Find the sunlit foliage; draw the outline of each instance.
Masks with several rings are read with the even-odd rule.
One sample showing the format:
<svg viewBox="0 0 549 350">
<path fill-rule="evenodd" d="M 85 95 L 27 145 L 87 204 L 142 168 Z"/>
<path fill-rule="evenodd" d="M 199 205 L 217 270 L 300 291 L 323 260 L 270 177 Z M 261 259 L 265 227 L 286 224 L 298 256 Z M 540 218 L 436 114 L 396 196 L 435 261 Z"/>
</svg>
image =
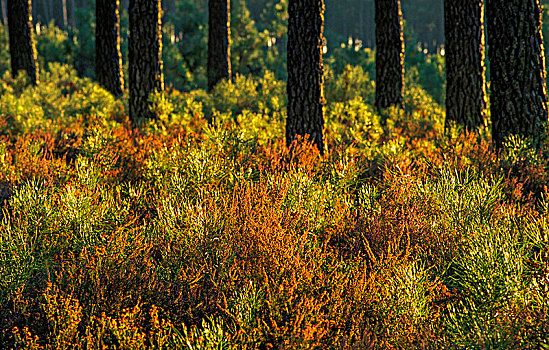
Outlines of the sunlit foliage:
<svg viewBox="0 0 549 350">
<path fill-rule="evenodd" d="M 326 153 L 322 158 L 308 142 L 299 141 L 290 154 L 284 145 L 285 85 L 268 72 L 257 78 L 237 77 L 233 83 L 221 83 L 210 96 L 200 89 L 185 93 L 175 91 L 151 98 L 158 120 L 137 128 L 130 125 L 124 104 L 87 79 L 81 79 L 67 66 L 51 65 L 39 88 L 25 87 L 24 77 L 0 79 L 0 348 L 37 349 L 118 348 L 194 349 L 269 348 L 435 348 L 533 348 L 548 346 L 549 322 L 549 204 L 547 151 L 533 152 L 525 140 L 511 138 L 499 159 L 492 151 L 487 131 L 469 135 L 458 129 L 443 136 L 444 110 L 423 90 L 412 83 L 406 91 L 404 111 L 390 110 L 379 116 L 370 105 L 373 83 L 361 68 L 345 67 L 343 72 L 327 74 Z M 360 80 L 360 90 L 351 84 Z"/>
</svg>

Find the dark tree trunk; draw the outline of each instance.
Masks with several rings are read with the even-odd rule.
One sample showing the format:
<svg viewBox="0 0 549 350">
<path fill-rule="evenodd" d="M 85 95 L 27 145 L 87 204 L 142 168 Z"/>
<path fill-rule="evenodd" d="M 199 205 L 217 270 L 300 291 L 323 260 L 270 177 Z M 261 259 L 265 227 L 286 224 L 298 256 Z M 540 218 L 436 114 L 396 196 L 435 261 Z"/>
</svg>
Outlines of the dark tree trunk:
<svg viewBox="0 0 549 350">
<path fill-rule="evenodd" d="M 16 76 L 18 71 L 22 70 L 26 71 L 33 85 L 37 85 L 39 81 L 38 77 L 37 56 L 33 39 L 32 26 L 32 5 L 31 0 L 8 0 L 8 10 L 9 38 L 11 65 L 13 75 Z"/>
<path fill-rule="evenodd" d="M 95 33 L 96 37 L 96 53 L 95 57 L 96 69 L 96 78 L 98 82 L 115 96 L 121 96 L 123 92 L 122 59 L 120 48 L 120 31 L 119 4 L 119 0 L 96 0 L 96 29 Z"/>
<path fill-rule="evenodd" d="M 366 35 L 367 39 L 366 46 L 370 48 L 374 48 L 375 36 L 375 24 L 374 26 L 375 18 L 374 11 L 371 10 L 373 6 L 372 5 L 374 4 L 368 4 L 366 12 Z"/>
<path fill-rule="evenodd" d="M 404 57 L 405 49 L 403 37 L 403 27 L 402 14 L 400 0 L 375 0 L 375 22 L 376 26 L 375 30 L 376 42 L 376 88 L 375 105 L 377 109 L 387 108 L 391 106 L 397 106 L 402 107 L 403 103 L 404 67 Z"/>
<path fill-rule="evenodd" d="M 208 91 L 211 91 L 216 84 L 222 79 L 230 79 L 231 75 L 230 50 L 230 0 L 208 0 L 209 7 L 208 52 L 207 72 L 208 78 Z"/>
<path fill-rule="evenodd" d="M 340 19 L 340 23 L 341 22 L 343 26 L 342 31 L 346 40 L 347 39 L 349 38 L 348 22 L 347 5 L 347 0 L 340 0 L 340 4 L 342 5 L 342 15 Z"/>
<path fill-rule="evenodd" d="M 359 10 L 358 8 L 359 13 L 358 14 L 359 18 L 358 23 L 359 21 L 358 29 L 359 37 L 365 44 L 366 42 L 366 37 L 364 31 L 364 14 L 365 10 L 364 7 L 365 3 L 364 1 L 360 1 Z"/>
<path fill-rule="evenodd" d="M 445 0 L 444 4 L 446 67 L 447 86 L 446 91 L 446 128 L 451 120 L 471 131 L 483 124 L 486 111 L 487 97 L 486 99 L 485 67 L 484 8 L 483 0 Z"/>
<path fill-rule="evenodd" d="M 543 44 L 541 30 L 541 0 L 488 0 L 486 1 L 491 85 L 491 112 L 493 141 L 499 149 L 507 136 L 514 134 L 532 138 L 535 145 L 539 145 L 540 137 L 544 132 L 548 116 L 548 102 Z"/>
<path fill-rule="evenodd" d="M 70 14 L 71 21 L 71 25 L 73 30 L 75 30 L 77 29 L 76 18 L 76 5 L 75 0 L 71 0 L 71 11 L 70 9 L 71 16 Z"/>
<path fill-rule="evenodd" d="M 48 22 L 55 19 L 54 11 L 53 0 L 47 0 L 48 5 L 47 10 L 48 8 Z"/>
<path fill-rule="evenodd" d="M 130 0 L 128 9 L 129 17 L 129 31 L 128 48 L 129 70 L 129 99 L 130 119 L 135 122 L 142 118 L 156 118 L 150 110 L 149 96 L 156 91 L 162 91 L 164 87 L 163 75 L 162 52 L 161 11 L 161 0 Z"/>
<path fill-rule="evenodd" d="M 324 118 L 323 56 L 324 0 L 289 0 L 288 12 L 287 68 L 288 72 L 287 89 L 288 100 L 286 130 L 286 141 L 289 146 L 297 135 L 309 135 L 310 139 L 318 148 L 322 155 L 324 148 L 323 136 Z"/>
</svg>

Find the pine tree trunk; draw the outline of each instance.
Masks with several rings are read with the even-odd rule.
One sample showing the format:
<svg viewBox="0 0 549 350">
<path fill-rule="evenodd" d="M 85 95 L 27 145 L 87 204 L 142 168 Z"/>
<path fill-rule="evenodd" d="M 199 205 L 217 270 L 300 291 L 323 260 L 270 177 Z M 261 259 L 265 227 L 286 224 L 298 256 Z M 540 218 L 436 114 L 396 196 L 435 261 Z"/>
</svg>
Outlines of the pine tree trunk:
<svg viewBox="0 0 549 350">
<path fill-rule="evenodd" d="M 53 0 L 47 0 L 48 6 L 48 22 L 55 19 L 54 11 Z"/>
<path fill-rule="evenodd" d="M 163 75 L 161 17 L 161 4 L 160 0 L 130 0 L 128 9 L 129 17 L 129 36 L 128 43 L 129 77 L 129 94 L 130 119 L 135 122 L 142 118 L 156 118 L 150 110 L 149 96 L 156 91 L 162 91 L 164 87 Z"/>
<path fill-rule="evenodd" d="M 374 15 L 374 11 L 371 10 L 373 6 L 372 5 L 374 4 L 368 4 L 366 12 L 366 43 L 366 47 L 372 48 L 374 47 L 375 37 L 375 28 L 374 21 L 375 23 Z"/>
<path fill-rule="evenodd" d="M 16 76 L 18 71 L 22 70 L 26 71 L 33 85 L 37 85 L 39 81 L 38 77 L 37 56 L 33 38 L 32 27 L 32 5 L 31 0 L 8 0 L 8 10 L 9 38 L 11 65 L 13 75 Z"/>
<path fill-rule="evenodd" d="M 62 7 L 63 25 L 63 29 L 67 30 L 66 29 L 68 28 L 68 16 L 67 3 L 66 1 L 68 0 L 62 0 Z"/>
<path fill-rule="evenodd" d="M 1 0 L 1 4 L 2 16 L 2 20 L 3 26 L 7 28 L 8 25 L 7 12 L 6 0 Z"/>
<path fill-rule="evenodd" d="M 347 0 L 340 0 L 340 2 L 342 5 L 343 9 L 341 18 L 345 20 L 340 20 L 343 26 L 342 31 L 346 40 L 349 38 L 348 22 L 347 5 Z"/>
<path fill-rule="evenodd" d="M 484 5 L 482 0 L 445 0 L 444 5 L 446 65 L 446 77 L 447 81 L 446 96 L 446 128 L 451 120 L 463 126 L 468 130 L 472 131 L 483 124 L 486 111 L 487 100 L 486 95 L 485 70 Z"/>
<path fill-rule="evenodd" d="M 45 24 L 49 23 L 50 19 L 49 14 L 48 1 L 44 0 L 42 0 L 42 7 L 41 5 L 42 11 L 42 18 L 40 18 L 40 20 L 41 24 Z"/>
<path fill-rule="evenodd" d="M 208 77 L 208 91 L 211 91 L 218 82 L 223 79 L 230 79 L 231 75 L 230 48 L 230 0 L 208 0 L 209 10 L 208 51 L 207 73 Z"/>
<path fill-rule="evenodd" d="M 544 132 L 548 117 L 548 98 L 547 94 L 544 52 L 541 29 L 541 0 L 486 0 L 491 84 L 491 112 L 493 141 L 499 149 L 507 136 L 514 134 L 532 138 L 535 145 L 539 147 L 540 137 Z"/>
<path fill-rule="evenodd" d="M 96 0 L 96 48 L 95 62 L 96 64 L 96 78 L 98 82 L 115 96 L 121 96 L 123 92 L 122 59 L 120 48 L 120 30 L 119 7 L 119 0 Z"/>
<path fill-rule="evenodd" d="M 365 10 L 364 8 L 365 2 L 360 0 L 358 12 L 359 19 L 358 22 L 359 22 L 358 29 L 358 36 L 365 44 L 366 40 L 366 37 L 364 31 L 364 14 Z"/>
<path fill-rule="evenodd" d="M 376 26 L 375 30 L 376 40 L 376 90 L 375 105 L 377 109 L 387 108 L 391 106 L 403 106 L 404 64 L 404 57 L 405 49 L 403 37 L 403 24 L 400 0 L 375 0 L 375 22 Z"/>
<path fill-rule="evenodd" d="M 71 21 L 71 25 L 73 30 L 77 30 L 76 17 L 76 4 L 75 0 L 71 0 L 71 11 L 70 9 L 71 16 L 70 14 Z"/>
<path fill-rule="evenodd" d="M 289 146 L 296 135 L 309 136 L 311 141 L 316 145 L 322 155 L 324 148 L 323 136 L 324 120 L 324 105 L 323 50 L 324 0 L 290 0 L 288 6 L 288 16 L 287 68 L 288 72 L 287 89 L 288 100 L 286 130 L 286 141 Z"/>
</svg>

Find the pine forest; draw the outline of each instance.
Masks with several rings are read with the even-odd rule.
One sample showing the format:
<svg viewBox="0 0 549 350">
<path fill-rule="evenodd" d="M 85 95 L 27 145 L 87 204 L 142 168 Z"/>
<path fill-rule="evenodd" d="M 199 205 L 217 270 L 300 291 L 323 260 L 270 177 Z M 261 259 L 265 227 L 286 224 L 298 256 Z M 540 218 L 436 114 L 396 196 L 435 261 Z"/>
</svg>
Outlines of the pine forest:
<svg viewBox="0 0 549 350">
<path fill-rule="evenodd" d="M 0 349 L 189 349 L 549 349 L 549 106 L 546 51 L 549 46 L 549 0 L 0 0 Z"/>
</svg>

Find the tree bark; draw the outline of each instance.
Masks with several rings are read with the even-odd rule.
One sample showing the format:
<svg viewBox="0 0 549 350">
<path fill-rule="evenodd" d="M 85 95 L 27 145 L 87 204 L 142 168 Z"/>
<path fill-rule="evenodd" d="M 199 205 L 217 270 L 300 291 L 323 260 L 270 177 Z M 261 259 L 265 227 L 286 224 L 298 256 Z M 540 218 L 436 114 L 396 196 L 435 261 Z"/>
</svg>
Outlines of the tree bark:
<svg viewBox="0 0 549 350">
<path fill-rule="evenodd" d="M 161 10 L 161 0 L 130 0 L 128 9 L 129 17 L 129 31 L 128 48 L 129 70 L 129 90 L 130 96 L 129 101 L 130 119 L 135 122 L 142 118 L 155 118 L 155 116 L 150 110 L 149 96 L 156 91 L 161 91 L 164 89 L 162 53 Z"/>
<path fill-rule="evenodd" d="M 485 74 L 484 4 L 483 0 L 445 0 L 444 5 L 445 32 L 446 72 L 447 87 L 446 92 L 446 128 L 453 121 L 464 126 L 467 130 L 472 131 L 483 124 L 487 106 Z"/>
<path fill-rule="evenodd" d="M 120 49 L 120 29 L 119 6 L 119 0 L 96 0 L 96 44 L 95 48 L 96 52 L 95 58 L 96 68 L 96 78 L 98 82 L 115 96 L 121 96 L 123 91 L 122 57 Z"/>
<path fill-rule="evenodd" d="M 491 112 L 493 140 L 497 149 L 501 147 L 506 137 L 513 134 L 531 138 L 535 145 L 539 146 L 545 129 L 548 117 L 548 99 L 546 85 L 546 76 L 541 22 L 542 14 L 540 0 L 486 0 L 491 85 Z"/>
<path fill-rule="evenodd" d="M 288 16 L 287 68 L 288 72 L 287 89 L 288 100 L 286 130 L 286 141 L 289 146 L 297 135 L 308 136 L 322 154 L 324 150 L 323 132 L 324 124 L 324 107 L 323 46 L 324 6 L 324 0 L 290 0 L 288 6 Z"/>
<path fill-rule="evenodd" d="M 375 21 L 376 27 L 375 31 L 376 39 L 376 87 L 375 108 L 380 109 L 387 108 L 391 106 L 403 107 L 404 65 L 404 57 L 405 49 L 403 37 L 403 24 L 400 0 L 375 0 Z"/>
<path fill-rule="evenodd" d="M 26 71 L 32 84 L 35 85 L 39 84 L 37 61 L 37 55 L 33 39 L 32 24 L 32 5 L 31 0 L 8 0 L 8 11 L 9 37 L 10 53 L 12 72 L 13 76 L 17 75 L 18 71 L 22 70 Z"/>
<path fill-rule="evenodd" d="M 231 75 L 230 48 L 230 0 L 208 0 L 209 10 L 208 46 L 207 77 L 208 75 L 208 91 L 211 91 L 218 82 L 223 79 L 230 79 Z"/>
</svg>

